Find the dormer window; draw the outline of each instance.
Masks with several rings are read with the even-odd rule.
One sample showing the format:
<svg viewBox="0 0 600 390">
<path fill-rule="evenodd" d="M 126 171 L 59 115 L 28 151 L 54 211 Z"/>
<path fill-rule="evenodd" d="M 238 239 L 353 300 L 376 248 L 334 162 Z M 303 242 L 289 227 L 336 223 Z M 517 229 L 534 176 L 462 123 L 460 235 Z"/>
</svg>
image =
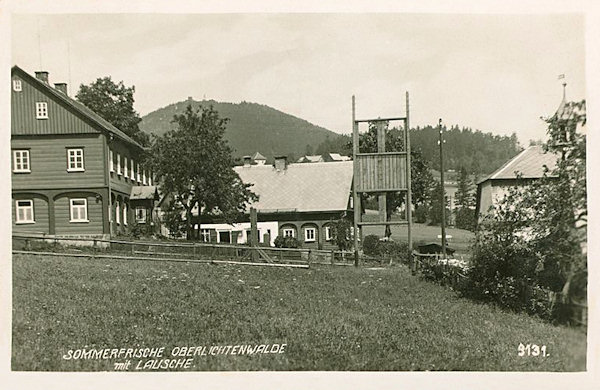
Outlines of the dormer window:
<svg viewBox="0 0 600 390">
<path fill-rule="evenodd" d="M 48 119 L 48 111 L 47 102 L 36 102 L 36 119 Z"/>
<path fill-rule="evenodd" d="M 22 90 L 22 81 L 20 80 L 15 79 L 14 81 L 13 79 L 13 90 L 16 92 L 21 92 Z"/>
</svg>

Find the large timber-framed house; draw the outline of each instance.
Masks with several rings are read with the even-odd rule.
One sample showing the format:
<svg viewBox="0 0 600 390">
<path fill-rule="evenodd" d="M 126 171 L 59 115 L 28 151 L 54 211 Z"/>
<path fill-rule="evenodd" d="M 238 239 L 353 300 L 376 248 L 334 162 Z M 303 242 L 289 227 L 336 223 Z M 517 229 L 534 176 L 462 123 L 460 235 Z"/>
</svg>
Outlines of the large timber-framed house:
<svg viewBox="0 0 600 390">
<path fill-rule="evenodd" d="M 145 152 L 141 145 L 82 104 L 67 96 L 67 85 L 63 83 L 50 86 L 47 72 L 36 72 L 35 78 L 15 65 L 11 72 L 11 137 L 12 233 L 48 235 L 52 236 L 99 237 L 107 238 L 127 231 L 129 225 L 141 215 L 151 215 L 142 211 L 144 204 L 136 206 L 135 200 L 130 198 L 136 187 L 153 185 L 151 175 L 140 163 Z"/>
</svg>

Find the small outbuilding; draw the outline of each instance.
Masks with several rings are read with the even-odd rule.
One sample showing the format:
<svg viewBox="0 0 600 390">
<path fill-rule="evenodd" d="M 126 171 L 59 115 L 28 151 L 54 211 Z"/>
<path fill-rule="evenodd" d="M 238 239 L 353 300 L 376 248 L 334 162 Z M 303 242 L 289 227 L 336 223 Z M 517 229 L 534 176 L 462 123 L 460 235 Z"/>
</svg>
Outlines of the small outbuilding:
<svg viewBox="0 0 600 390">
<path fill-rule="evenodd" d="M 442 254 L 442 247 L 440 244 L 436 243 L 425 243 L 427 244 L 418 245 L 417 248 L 418 252 L 422 254 Z M 455 253 L 455 249 L 446 246 L 446 253 L 451 256 Z"/>
</svg>

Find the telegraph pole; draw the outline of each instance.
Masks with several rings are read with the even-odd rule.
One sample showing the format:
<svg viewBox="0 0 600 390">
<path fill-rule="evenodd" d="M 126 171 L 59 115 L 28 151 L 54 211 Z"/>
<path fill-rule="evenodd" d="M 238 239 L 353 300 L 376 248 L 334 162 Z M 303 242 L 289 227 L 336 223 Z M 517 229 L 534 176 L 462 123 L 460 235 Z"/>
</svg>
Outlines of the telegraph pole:
<svg viewBox="0 0 600 390">
<path fill-rule="evenodd" d="M 440 157 L 441 191 L 441 226 L 442 248 L 442 252 L 443 258 L 446 258 L 446 249 L 445 216 L 445 195 L 444 176 L 443 153 L 443 145 L 444 141 L 443 139 L 442 120 L 440 117 L 439 122 L 439 141 Z"/>
</svg>

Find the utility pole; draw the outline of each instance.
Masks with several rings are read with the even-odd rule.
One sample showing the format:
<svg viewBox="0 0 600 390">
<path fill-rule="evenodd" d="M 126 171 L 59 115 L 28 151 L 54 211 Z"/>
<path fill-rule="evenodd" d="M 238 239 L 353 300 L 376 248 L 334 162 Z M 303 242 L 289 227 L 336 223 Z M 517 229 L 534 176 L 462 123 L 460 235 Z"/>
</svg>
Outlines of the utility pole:
<svg viewBox="0 0 600 390">
<path fill-rule="evenodd" d="M 440 117 L 439 122 L 439 141 L 438 141 L 440 152 L 440 161 L 441 199 L 441 228 L 442 248 L 442 252 L 443 258 L 446 258 L 446 248 L 445 217 L 445 195 L 444 176 L 443 153 L 443 145 L 444 141 L 443 139 L 442 120 Z"/>
</svg>

